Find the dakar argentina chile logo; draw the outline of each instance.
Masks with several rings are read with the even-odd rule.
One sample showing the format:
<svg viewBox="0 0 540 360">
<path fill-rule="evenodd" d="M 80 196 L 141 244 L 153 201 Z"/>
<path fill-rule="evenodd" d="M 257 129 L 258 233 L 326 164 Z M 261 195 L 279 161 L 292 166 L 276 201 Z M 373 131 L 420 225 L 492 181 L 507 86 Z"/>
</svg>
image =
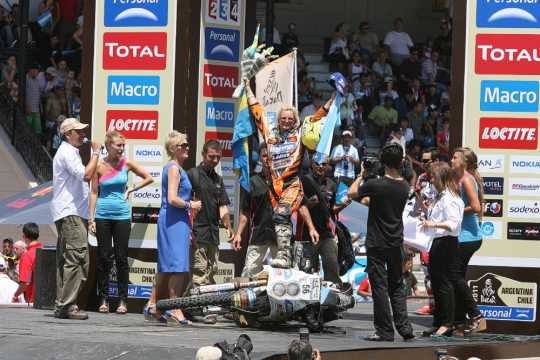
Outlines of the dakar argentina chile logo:
<svg viewBox="0 0 540 360">
<path fill-rule="evenodd" d="M 276 71 L 272 70 L 267 84 L 263 91 L 264 93 L 262 101 L 264 106 L 272 105 L 279 103 L 283 103 L 283 95 L 278 82 L 276 79 Z"/>
</svg>

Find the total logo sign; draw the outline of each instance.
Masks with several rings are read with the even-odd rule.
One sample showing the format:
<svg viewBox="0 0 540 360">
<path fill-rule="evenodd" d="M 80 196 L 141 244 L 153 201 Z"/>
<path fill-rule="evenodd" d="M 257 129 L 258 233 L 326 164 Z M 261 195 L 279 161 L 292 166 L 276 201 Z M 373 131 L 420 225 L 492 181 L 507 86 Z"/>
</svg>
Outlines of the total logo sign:
<svg viewBox="0 0 540 360">
<path fill-rule="evenodd" d="M 144 166 L 144 169 L 150 174 L 156 184 L 161 182 L 162 172 L 162 167 L 156 166 Z M 136 183 L 142 181 L 143 179 L 135 174 L 133 174 L 133 181 Z"/>
<path fill-rule="evenodd" d="M 161 204 L 161 188 L 157 186 L 148 186 L 134 192 L 132 196 L 133 196 L 133 202 L 137 203 L 150 204 Z"/>
<path fill-rule="evenodd" d="M 489 220 L 491 221 L 483 221 L 481 225 L 481 228 L 484 238 L 491 239 L 501 239 L 502 237 L 502 226 L 501 222 L 497 221 L 493 221 Z"/>
<path fill-rule="evenodd" d="M 106 127 L 107 131 L 115 130 L 119 132 L 128 139 L 141 139 L 156 140 L 158 137 L 158 111 L 145 111 L 123 110 L 108 110 L 106 113 Z"/>
<path fill-rule="evenodd" d="M 499 199 L 484 199 L 484 208 L 483 212 L 484 216 L 489 217 L 502 217 L 503 211 L 503 200 Z"/>
<path fill-rule="evenodd" d="M 478 34 L 476 37 L 475 72 L 478 74 L 498 74 L 521 75 L 540 75 L 540 49 L 538 46 L 540 39 L 540 35 L 532 34 Z"/>
<path fill-rule="evenodd" d="M 539 218 L 540 214 L 540 204 L 538 201 L 530 200 L 509 200 L 507 210 L 507 216 L 514 218 Z"/>
<path fill-rule="evenodd" d="M 104 5 L 104 24 L 108 27 L 125 27 L 148 26 L 166 26 L 168 14 L 168 0 L 105 0 Z"/>
<path fill-rule="evenodd" d="M 512 156 L 510 159 L 510 169 L 511 173 L 537 174 L 540 174 L 540 156 Z"/>
<path fill-rule="evenodd" d="M 481 81 L 481 82 L 481 94 L 480 111 L 487 111 L 516 112 L 538 112 L 539 94 L 539 81 L 508 81 L 500 80 L 498 81 L 486 80 Z"/>
<path fill-rule="evenodd" d="M 159 145 L 133 145 L 134 157 L 133 155 L 134 161 L 147 162 L 163 162 L 163 146 Z"/>
<path fill-rule="evenodd" d="M 536 150 L 538 143 L 538 120 L 531 118 L 480 118 L 479 143 L 479 148 L 490 149 L 519 149 Z"/>
<path fill-rule="evenodd" d="M 505 159 L 504 155 L 484 154 L 478 154 L 478 169 L 481 174 L 486 173 L 500 173 L 504 172 L 505 166 Z"/>
<path fill-rule="evenodd" d="M 235 103 L 215 102 L 210 102 L 206 102 L 206 110 L 205 114 L 206 122 L 206 126 L 210 127 L 233 128 L 234 121 L 235 115 Z"/>
<path fill-rule="evenodd" d="M 509 183 L 509 195 L 521 196 L 525 196 L 540 197 L 540 179 L 532 178 L 510 178 Z"/>
<path fill-rule="evenodd" d="M 240 19 L 241 0 L 206 0 L 206 13 L 205 17 L 207 22 L 212 23 L 224 24 L 231 25 L 240 25 Z"/>
<path fill-rule="evenodd" d="M 220 143 L 222 147 L 222 156 L 225 157 L 232 157 L 232 136 L 233 134 L 229 132 L 208 132 L 208 130 L 205 134 L 205 141 L 212 139 L 214 140 L 218 140 Z"/>
<path fill-rule="evenodd" d="M 166 68 L 167 43 L 167 32 L 106 32 L 103 36 L 103 68 L 106 70 L 162 70 Z"/>
<path fill-rule="evenodd" d="M 477 27 L 490 28 L 539 28 L 540 10 L 538 0 L 477 0 L 476 21 Z"/>
<path fill-rule="evenodd" d="M 159 103 L 160 76 L 108 76 L 107 99 L 108 104 L 133 104 L 158 105 Z"/>
<path fill-rule="evenodd" d="M 212 97 L 231 98 L 234 91 L 238 85 L 239 72 L 237 67 L 204 64 L 203 89 L 203 95 L 207 97 Z"/>
<path fill-rule="evenodd" d="M 239 58 L 240 36 L 240 31 L 238 30 L 226 29 L 210 27 L 205 28 L 205 58 L 209 60 L 225 61 L 238 62 Z"/>
</svg>

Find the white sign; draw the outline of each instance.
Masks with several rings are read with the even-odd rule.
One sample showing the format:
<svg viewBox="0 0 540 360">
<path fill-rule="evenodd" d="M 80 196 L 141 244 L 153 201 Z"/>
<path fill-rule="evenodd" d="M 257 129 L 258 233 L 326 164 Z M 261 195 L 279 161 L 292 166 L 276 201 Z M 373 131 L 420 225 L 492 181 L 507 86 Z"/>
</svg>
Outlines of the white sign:
<svg viewBox="0 0 540 360">
<path fill-rule="evenodd" d="M 155 183 L 159 183 L 161 182 L 162 174 L 162 167 L 156 166 L 144 166 L 144 169 L 148 172 L 149 172 Z M 134 174 L 133 175 L 134 179 L 132 180 L 136 183 L 139 182 L 143 180 L 142 178 Z"/>
<path fill-rule="evenodd" d="M 539 218 L 540 214 L 540 201 L 530 200 L 509 200 L 507 208 L 507 216 L 515 218 Z"/>
<path fill-rule="evenodd" d="M 133 203 L 142 204 L 150 204 L 161 205 L 161 188 L 157 186 L 148 186 L 134 192 L 132 195 Z"/>
<path fill-rule="evenodd" d="M 522 196 L 527 196 L 540 197 L 540 179 L 532 178 L 510 178 L 509 183 L 509 195 Z"/>
<path fill-rule="evenodd" d="M 505 168 L 505 159 L 504 155 L 500 154 L 478 154 L 478 169 L 480 174 L 489 173 L 500 173 L 504 172 Z"/>
<path fill-rule="evenodd" d="M 532 174 L 540 174 L 540 156 L 511 156 L 510 161 L 510 169 L 511 173 Z"/>
<path fill-rule="evenodd" d="M 134 161 L 147 162 L 163 162 L 163 155 L 164 151 L 163 146 L 159 145 L 133 145 L 134 157 L 133 155 Z"/>
<path fill-rule="evenodd" d="M 501 222 L 497 221 L 493 221 L 489 220 L 491 221 L 483 221 L 481 225 L 481 229 L 484 237 L 486 239 L 502 239 L 502 226 Z"/>
</svg>

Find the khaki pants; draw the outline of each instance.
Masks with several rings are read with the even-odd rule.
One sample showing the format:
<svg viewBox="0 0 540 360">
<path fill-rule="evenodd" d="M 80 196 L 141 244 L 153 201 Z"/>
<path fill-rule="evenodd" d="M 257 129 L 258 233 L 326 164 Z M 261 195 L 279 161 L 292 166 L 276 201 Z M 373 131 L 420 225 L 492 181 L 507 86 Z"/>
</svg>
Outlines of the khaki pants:
<svg viewBox="0 0 540 360">
<path fill-rule="evenodd" d="M 203 243 L 198 243 L 193 249 L 192 286 L 197 286 L 215 284 L 214 276 L 217 272 L 218 266 L 217 264 L 219 256 L 219 247 L 213 244 Z"/>
<path fill-rule="evenodd" d="M 57 270 L 56 275 L 56 298 L 55 305 L 57 311 L 68 311 L 72 305 L 76 305 L 78 296 L 83 287 L 88 275 L 89 261 L 88 247 L 87 222 L 79 216 L 71 215 L 60 219 L 55 222 L 58 234 L 58 240 L 56 252 L 56 266 Z"/>
<path fill-rule="evenodd" d="M 269 248 L 273 259 L 276 255 L 277 251 L 277 246 L 274 244 L 266 244 L 264 245 L 249 245 L 247 249 L 244 267 L 242 273 L 242 277 L 252 277 L 258 273 L 263 270 L 262 264 L 265 256 Z"/>
</svg>

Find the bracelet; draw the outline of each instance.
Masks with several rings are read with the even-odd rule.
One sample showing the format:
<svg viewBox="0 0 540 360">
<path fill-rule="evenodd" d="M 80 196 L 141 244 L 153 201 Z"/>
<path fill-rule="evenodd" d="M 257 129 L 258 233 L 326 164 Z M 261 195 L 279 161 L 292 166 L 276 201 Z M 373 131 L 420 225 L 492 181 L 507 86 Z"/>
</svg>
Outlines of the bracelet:
<svg viewBox="0 0 540 360">
<path fill-rule="evenodd" d="M 186 210 L 190 211 L 191 209 L 191 202 L 189 201 L 187 201 L 184 207 Z"/>
<path fill-rule="evenodd" d="M 99 157 L 100 153 L 101 152 L 97 150 L 92 152 L 92 156 L 94 156 L 94 155 Z"/>
</svg>

